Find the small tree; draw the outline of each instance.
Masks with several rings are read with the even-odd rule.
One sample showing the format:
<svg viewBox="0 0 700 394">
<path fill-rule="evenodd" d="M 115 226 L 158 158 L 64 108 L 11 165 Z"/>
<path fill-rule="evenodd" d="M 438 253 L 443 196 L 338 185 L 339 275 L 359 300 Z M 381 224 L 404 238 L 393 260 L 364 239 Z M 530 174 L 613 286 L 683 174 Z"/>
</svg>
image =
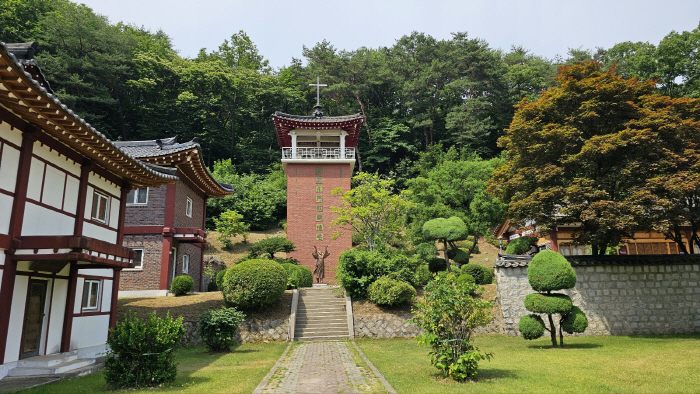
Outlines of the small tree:
<svg viewBox="0 0 700 394">
<path fill-rule="evenodd" d="M 423 226 L 423 237 L 427 239 L 440 241 L 443 243 L 445 259 L 449 271 L 450 269 L 448 251 L 448 242 L 453 242 L 467 238 L 467 228 L 463 220 L 454 216 L 449 218 L 438 218 L 427 221 Z"/>
<path fill-rule="evenodd" d="M 270 260 L 274 259 L 274 253 L 281 252 L 289 253 L 295 250 L 295 244 L 283 237 L 271 237 L 259 241 L 252 245 L 250 253 L 252 257 L 258 257 L 260 256 L 269 258 Z"/>
<path fill-rule="evenodd" d="M 472 295 L 480 295 L 483 289 L 469 281 L 456 281 L 454 275 L 450 273 L 439 273 L 425 288 L 426 292 L 424 298 L 416 303 L 413 312 L 415 317 L 409 321 L 421 327 L 426 332 L 418 337 L 419 343 L 431 346 L 431 362 L 446 377 L 450 377 L 456 380 L 470 379 L 476 376 L 479 361 L 485 359 L 490 360 L 492 354 L 488 353 L 482 354 L 479 350 L 471 341 L 471 336 L 474 329 L 487 324 L 492 320 L 490 312 L 492 306 L 490 302 L 482 300 Z"/>
<path fill-rule="evenodd" d="M 571 334 L 584 332 L 588 324 L 586 316 L 579 308 L 574 306 L 569 296 L 551 291 L 574 288 L 577 279 L 575 272 L 568 261 L 559 253 L 552 251 L 542 251 L 533 258 L 528 268 L 528 280 L 531 286 L 537 293 L 528 294 L 524 301 L 527 310 L 535 313 L 547 315 L 549 327 L 545 326 L 543 319 L 538 315 L 532 314 L 524 316 L 520 319 L 519 330 L 525 339 L 530 340 L 537 339 L 544 335 L 544 330 L 549 331 L 553 347 L 557 347 L 556 330 L 553 315 L 559 314 L 559 346 L 563 346 L 563 330 Z"/>
<path fill-rule="evenodd" d="M 370 250 L 381 248 L 393 240 L 400 239 L 404 230 L 405 213 L 416 204 L 408 200 L 410 192 L 405 190 L 397 194 L 393 192 L 394 181 L 385 179 L 376 174 L 360 173 L 353 178 L 354 187 L 348 191 L 344 191 L 340 188 L 333 190 L 331 195 L 340 195 L 344 206 L 332 206 L 330 211 L 339 214 L 330 224 L 362 235 Z M 341 232 L 335 232 L 332 237 L 336 238 Z"/>
<path fill-rule="evenodd" d="M 243 235 L 243 242 L 246 243 L 249 229 L 249 225 L 243 222 L 243 215 L 240 214 L 233 210 L 227 210 L 221 214 L 218 218 L 214 218 L 216 226 L 216 231 L 219 232 L 217 239 L 223 243 L 226 248 L 231 248 L 233 245 L 230 238 L 239 235 Z"/>
</svg>

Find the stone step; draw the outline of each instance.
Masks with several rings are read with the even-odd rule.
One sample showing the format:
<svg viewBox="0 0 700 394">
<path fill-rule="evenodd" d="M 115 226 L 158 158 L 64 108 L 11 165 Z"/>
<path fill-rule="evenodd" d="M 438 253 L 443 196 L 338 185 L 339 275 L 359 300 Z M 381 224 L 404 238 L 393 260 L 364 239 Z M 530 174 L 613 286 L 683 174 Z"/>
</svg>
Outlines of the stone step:
<svg viewBox="0 0 700 394">
<path fill-rule="evenodd" d="M 305 310 L 301 311 L 297 311 L 297 316 L 317 316 L 321 317 L 334 316 L 339 316 L 346 315 L 346 311 L 336 310 Z"/>
<path fill-rule="evenodd" d="M 57 354 L 38 356 L 32 357 L 18 361 L 17 367 L 50 367 L 59 364 L 75 360 L 79 357 L 75 354 L 69 353 L 65 353 L 61 354 Z"/>
<path fill-rule="evenodd" d="M 50 366 L 36 366 L 16 367 L 8 371 L 8 376 L 24 376 L 47 375 L 51 375 L 62 374 L 88 366 L 95 363 L 95 359 L 73 359 L 75 360 L 68 361 Z"/>
<path fill-rule="evenodd" d="M 299 337 L 295 337 L 295 341 L 340 341 L 349 339 L 350 337 L 346 334 L 347 335 L 329 336 L 311 336 Z"/>
<path fill-rule="evenodd" d="M 344 327 L 347 328 L 347 321 L 336 321 L 332 322 L 320 321 L 310 321 L 302 322 L 298 321 L 295 325 L 295 328 L 336 328 L 340 328 Z"/>
<path fill-rule="evenodd" d="M 312 315 L 306 316 L 307 315 L 301 316 L 297 316 L 297 322 L 347 322 L 347 316 L 344 314 L 337 314 L 339 315 L 334 315 L 316 316 Z"/>
<path fill-rule="evenodd" d="M 307 328 L 294 328 L 294 337 L 303 337 L 311 335 L 348 335 L 348 328 L 346 325 L 345 327 L 331 328 L 327 327 Z"/>
<path fill-rule="evenodd" d="M 332 308 L 324 307 L 322 308 L 309 308 L 297 309 L 297 313 L 309 314 L 316 313 L 332 313 L 343 314 L 347 311 L 343 308 Z"/>
</svg>

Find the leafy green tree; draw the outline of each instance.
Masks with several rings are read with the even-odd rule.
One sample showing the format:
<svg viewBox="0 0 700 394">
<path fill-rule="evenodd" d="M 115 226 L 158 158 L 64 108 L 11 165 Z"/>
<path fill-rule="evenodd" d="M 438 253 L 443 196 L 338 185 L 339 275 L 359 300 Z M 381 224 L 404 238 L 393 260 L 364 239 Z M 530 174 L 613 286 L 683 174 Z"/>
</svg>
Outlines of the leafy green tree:
<svg viewBox="0 0 700 394">
<path fill-rule="evenodd" d="M 340 188 L 333 190 L 332 195 L 340 195 L 343 206 L 332 206 L 330 211 L 337 213 L 337 217 L 331 222 L 331 226 L 337 226 L 344 230 L 362 234 L 370 250 L 383 249 L 390 241 L 401 240 L 406 211 L 415 205 L 409 200 L 410 192 L 405 190 L 397 193 L 393 189 L 394 180 L 384 179 L 376 174 L 360 173 L 353 177 L 353 186 L 351 190 L 345 191 Z M 336 231 L 336 237 L 340 232 Z"/>
<path fill-rule="evenodd" d="M 527 315 L 522 317 L 519 324 L 519 329 L 524 338 L 528 340 L 536 339 L 542 336 L 545 330 L 549 331 L 553 347 L 557 347 L 556 334 L 557 330 L 552 315 L 559 315 L 559 346 L 563 347 L 563 330 L 571 334 L 584 332 L 588 325 L 588 321 L 585 315 L 579 308 L 574 306 L 569 296 L 559 293 L 552 293 L 552 291 L 574 288 L 577 279 L 575 272 L 568 261 L 559 253 L 552 251 L 543 251 L 535 255 L 527 269 L 529 283 L 536 292 L 526 296 L 524 301 L 526 309 L 537 314 L 546 314 L 549 322 L 548 329 L 539 315 Z"/>
<path fill-rule="evenodd" d="M 41 32 L 40 20 L 48 13 L 54 10 L 59 0 L 0 0 L 0 41 L 8 43 L 27 42 L 37 40 Z"/>
<path fill-rule="evenodd" d="M 420 167 L 418 176 L 408 181 L 409 189 L 412 193 L 412 200 L 416 203 L 409 213 L 410 234 L 416 244 L 422 242 L 422 229 L 425 222 L 434 218 L 457 216 L 466 223 L 468 235 L 474 238 L 469 252 L 472 253 L 480 237 L 487 233 L 488 229 L 494 226 L 501 220 L 505 205 L 486 191 L 487 183 L 496 167 L 502 163 L 502 159 L 482 160 L 472 154 L 463 160 L 453 147 L 445 153 L 436 148 L 423 155 L 418 165 Z"/>
<path fill-rule="evenodd" d="M 247 243 L 247 236 L 250 226 L 243 221 L 243 215 L 239 214 L 235 211 L 231 210 L 227 210 L 221 214 L 218 218 L 213 218 L 216 225 L 216 231 L 220 233 L 217 238 L 228 248 L 232 247 L 232 243 L 230 238 L 239 235 L 243 235 L 243 242 Z"/>
<path fill-rule="evenodd" d="M 209 199 L 207 203 L 207 213 L 210 218 L 217 217 L 227 210 L 234 210 L 243 216 L 243 221 L 250 225 L 251 229 L 262 230 L 284 218 L 286 213 L 286 179 L 280 165 L 271 168 L 267 175 L 249 174 L 239 174 L 230 159 L 216 162 L 212 174 L 217 181 L 231 184 L 234 189 L 233 195 L 222 198 Z M 208 226 L 214 227 L 213 220 Z"/>
<path fill-rule="evenodd" d="M 423 329 L 425 333 L 417 337 L 419 343 L 430 346 L 431 362 L 444 376 L 460 381 L 473 378 L 477 375 L 478 362 L 485 359 L 489 360 L 493 355 L 489 353 L 481 353 L 474 344 L 471 337 L 475 329 L 491 322 L 492 318 L 490 312 L 492 304 L 477 297 L 484 290 L 472 282 L 466 281 L 457 281 L 453 274 L 444 272 L 437 275 L 433 280 L 428 283 L 424 297 L 416 302 L 413 312 L 414 316 L 410 321 Z"/>
<path fill-rule="evenodd" d="M 449 218 L 436 218 L 428 221 L 423 224 L 422 231 L 424 239 L 435 240 L 443 242 L 444 258 L 447 263 L 448 271 L 451 270 L 450 267 L 448 253 L 448 242 L 453 242 L 467 238 L 467 227 L 464 222 L 459 218 L 454 216 Z"/>
<path fill-rule="evenodd" d="M 548 90 L 535 103 L 525 99 L 519 104 L 513 121 L 500 143 L 507 151 L 507 162 L 496 171 L 490 187 L 492 191 L 509 203 L 507 215 L 518 223 L 531 219 L 544 231 L 563 225 L 581 223 L 574 235 L 575 242 L 592 246 L 593 255 L 604 254 L 608 246 L 620 244 L 622 238 L 631 236 L 636 229 L 644 227 L 644 203 L 647 196 L 640 191 L 647 186 L 647 180 L 667 171 L 669 162 L 683 143 L 663 122 L 655 122 L 656 117 L 648 100 L 655 89 L 652 81 L 642 82 L 617 76 L 613 68 L 602 72 L 600 63 L 592 62 L 562 68 L 557 78 L 557 86 Z"/>
</svg>

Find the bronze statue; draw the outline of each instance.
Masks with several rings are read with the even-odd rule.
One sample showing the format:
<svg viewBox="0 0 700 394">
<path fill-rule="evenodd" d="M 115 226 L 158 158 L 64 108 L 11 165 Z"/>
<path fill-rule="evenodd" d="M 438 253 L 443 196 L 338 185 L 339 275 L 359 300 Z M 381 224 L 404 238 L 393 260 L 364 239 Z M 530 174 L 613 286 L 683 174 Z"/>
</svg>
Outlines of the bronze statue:
<svg viewBox="0 0 700 394">
<path fill-rule="evenodd" d="M 328 247 L 327 245 L 323 254 L 319 253 L 315 245 L 312 253 L 312 257 L 316 260 L 316 264 L 313 272 L 313 276 L 316 280 L 316 283 L 322 283 L 325 276 L 325 265 L 324 261 L 326 257 L 330 256 L 330 253 L 328 251 Z"/>
</svg>

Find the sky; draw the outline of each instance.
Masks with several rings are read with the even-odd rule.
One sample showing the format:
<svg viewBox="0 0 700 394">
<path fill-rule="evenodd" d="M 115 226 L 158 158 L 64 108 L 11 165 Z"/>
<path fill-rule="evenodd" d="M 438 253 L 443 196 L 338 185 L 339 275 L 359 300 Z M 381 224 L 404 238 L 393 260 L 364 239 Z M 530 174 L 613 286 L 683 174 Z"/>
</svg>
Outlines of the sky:
<svg viewBox="0 0 700 394">
<path fill-rule="evenodd" d="M 426 33 L 437 39 L 449 39 L 454 32 L 467 32 L 470 38 L 484 39 L 492 47 L 507 51 L 513 46 L 521 46 L 537 55 L 552 59 L 558 55 L 565 57 L 569 48 L 594 49 L 598 47 L 608 48 L 619 42 L 640 41 L 656 44 L 671 31 L 691 31 L 700 24 L 700 1 L 696 0 L 424 0 L 352 0 L 338 1 L 280 0 L 72 0 L 85 4 L 114 23 L 121 21 L 146 28 L 154 32 L 160 28 L 170 36 L 176 50 L 184 57 L 195 57 L 202 47 L 211 52 L 238 30 L 245 31 L 272 67 L 279 68 L 291 63 L 292 58 L 302 58 L 303 46 L 311 47 L 325 39 L 337 49 L 350 51 L 363 47 L 375 48 L 393 45 L 397 39 L 414 31 Z"/>
</svg>

